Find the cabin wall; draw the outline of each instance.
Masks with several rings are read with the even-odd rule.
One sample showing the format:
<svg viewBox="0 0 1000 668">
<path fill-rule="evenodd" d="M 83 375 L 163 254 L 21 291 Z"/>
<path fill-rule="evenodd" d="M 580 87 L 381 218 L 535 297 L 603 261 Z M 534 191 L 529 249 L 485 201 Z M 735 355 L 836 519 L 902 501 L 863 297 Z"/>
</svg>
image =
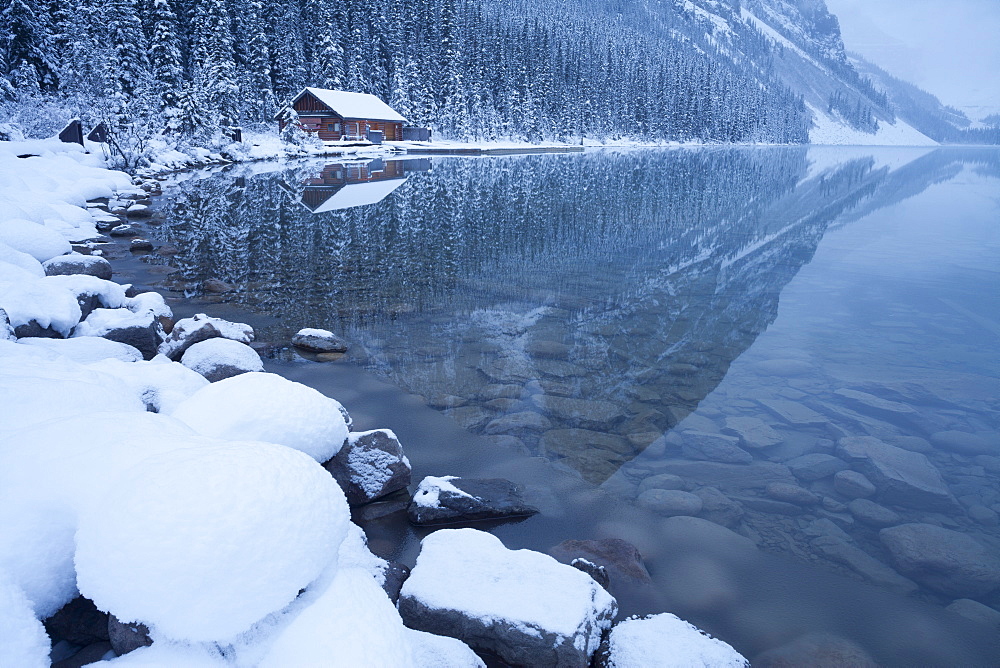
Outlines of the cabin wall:
<svg viewBox="0 0 1000 668">
<path fill-rule="evenodd" d="M 383 132 L 384 141 L 402 141 L 402 123 L 364 119 L 343 119 L 312 94 L 303 94 L 292 106 L 299 115 L 300 124 L 308 132 L 316 134 L 320 140 L 332 142 L 339 141 L 345 136 L 349 138 L 364 137 L 367 130 L 374 130 Z M 279 128 L 283 130 L 284 124 L 279 121 Z"/>
</svg>

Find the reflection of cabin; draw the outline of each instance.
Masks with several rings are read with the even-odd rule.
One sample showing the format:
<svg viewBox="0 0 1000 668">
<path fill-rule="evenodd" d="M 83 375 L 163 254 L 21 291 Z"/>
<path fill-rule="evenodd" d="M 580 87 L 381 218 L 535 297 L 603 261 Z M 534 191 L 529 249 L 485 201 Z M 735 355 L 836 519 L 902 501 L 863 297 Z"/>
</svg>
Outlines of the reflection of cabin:
<svg viewBox="0 0 1000 668">
<path fill-rule="evenodd" d="M 377 97 L 369 94 L 314 88 L 303 89 L 292 101 L 291 105 L 298 115 L 301 125 L 306 131 L 317 134 L 321 141 L 355 141 L 368 139 L 369 131 L 383 132 L 383 140 L 402 140 L 402 129 L 406 119 Z M 285 123 L 276 118 L 282 130 Z"/>
<path fill-rule="evenodd" d="M 376 159 L 368 161 L 355 161 L 329 164 L 316 176 L 307 180 L 301 197 L 302 204 L 314 213 L 319 213 L 378 203 L 404 182 L 408 173 L 415 171 L 427 171 L 430 166 L 428 159 L 386 161 Z"/>
</svg>

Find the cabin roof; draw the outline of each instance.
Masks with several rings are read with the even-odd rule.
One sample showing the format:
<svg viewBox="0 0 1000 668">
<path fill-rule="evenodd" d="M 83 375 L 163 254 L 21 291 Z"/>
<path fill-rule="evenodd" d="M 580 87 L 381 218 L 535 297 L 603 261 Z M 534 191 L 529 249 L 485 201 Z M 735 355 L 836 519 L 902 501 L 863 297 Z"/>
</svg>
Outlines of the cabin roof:
<svg viewBox="0 0 1000 668">
<path fill-rule="evenodd" d="M 308 92 L 318 99 L 324 104 L 343 118 L 356 119 L 367 119 L 400 122 L 408 121 L 379 98 L 370 94 L 307 87 L 292 100 L 292 105 Z"/>
<path fill-rule="evenodd" d="M 378 203 L 384 199 L 404 182 L 406 178 L 347 184 L 333 192 L 331 196 L 315 209 L 311 210 L 314 213 L 321 213 Z"/>
</svg>

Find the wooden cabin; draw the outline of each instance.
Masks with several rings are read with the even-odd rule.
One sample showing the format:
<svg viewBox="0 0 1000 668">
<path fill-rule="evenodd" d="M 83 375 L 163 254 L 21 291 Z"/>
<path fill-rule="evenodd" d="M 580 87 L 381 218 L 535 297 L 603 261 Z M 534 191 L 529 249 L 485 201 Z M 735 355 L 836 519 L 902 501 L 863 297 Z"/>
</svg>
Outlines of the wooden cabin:
<svg viewBox="0 0 1000 668">
<path fill-rule="evenodd" d="M 308 132 L 317 134 L 320 140 L 330 142 L 367 140 L 369 131 L 383 132 L 382 139 L 390 141 L 402 141 L 402 129 L 407 120 L 376 96 L 368 94 L 308 87 L 301 92 L 290 103 L 298 115 L 301 126 Z M 280 128 L 285 128 L 279 114 L 278 120 Z"/>
</svg>

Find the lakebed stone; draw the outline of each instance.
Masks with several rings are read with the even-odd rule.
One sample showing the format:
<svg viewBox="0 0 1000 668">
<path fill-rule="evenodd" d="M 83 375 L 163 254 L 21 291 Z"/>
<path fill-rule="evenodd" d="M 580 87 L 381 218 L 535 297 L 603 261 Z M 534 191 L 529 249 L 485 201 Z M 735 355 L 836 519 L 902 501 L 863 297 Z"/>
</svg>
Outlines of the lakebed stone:
<svg viewBox="0 0 1000 668">
<path fill-rule="evenodd" d="M 981 455 L 1000 455 L 1000 443 L 992 443 L 980 436 L 971 433 L 951 430 L 934 433 L 930 437 L 930 442 L 938 448 L 970 456 Z"/>
<path fill-rule="evenodd" d="M 584 427 L 601 427 L 623 419 L 625 415 L 622 409 L 616 404 L 605 401 L 578 399 L 552 395 L 538 394 L 531 397 L 533 403 L 551 418 L 571 424 L 577 424 Z"/>
<path fill-rule="evenodd" d="M 638 549 L 632 543 L 617 538 L 594 540 L 565 540 L 548 551 L 554 557 L 562 561 L 568 561 L 578 558 L 583 558 L 607 570 L 613 581 L 622 580 L 641 583 L 650 583 L 651 579 Z"/>
<path fill-rule="evenodd" d="M 676 475 L 689 481 L 718 488 L 724 492 L 762 489 L 771 482 L 784 482 L 793 484 L 797 481 L 786 466 L 771 462 L 755 461 L 749 464 L 734 464 L 706 461 L 676 460 L 664 460 L 657 463 L 657 470 Z"/>
<path fill-rule="evenodd" d="M 986 625 L 996 630 L 1000 630 L 1000 611 L 973 600 L 969 599 L 958 599 L 949 604 L 946 609 L 962 616 L 966 618 Z"/>
<path fill-rule="evenodd" d="M 841 535 L 826 535 L 817 537 L 810 542 L 810 546 L 820 555 L 833 562 L 847 567 L 868 581 L 884 588 L 904 594 L 910 594 L 918 590 L 918 584 L 902 576 L 890 567 L 866 553 L 851 542 L 841 530 Z"/>
<path fill-rule="evenodd" d="M 839 493 L 846 497 L 853 499 L 870 497 L 876 493 L 876 487 L 863 474 L 850 470 L 843 470 L 836 473 L 833 479 L 834 489 Z"/>
<path fill-rule="evenodd" d="M 683 515 L 688 516 L 696 516 L 701 512 L 703 505 L 702 499 L 697 495 L 679 490 L 649 489 L 638 495 L 636 502 L 638 506 L 667 517 Z"/>
<path fill-rule="evenodd" d="M 860 522 L 867 525 L 881 528 L 895 525 L 902 522 L 902 518 L 895 512 L 868 499 L 858 498 L 847 504 L 849 510 L 854 517 Z"/>
<path fill-rule="evenodd" d="M 822 453 L 809 453 L 786 461 L 785 464 L 796 478 L 803 481 L 810 482 L 829 477 L 847 468 L 847 464 L 842 460 L 834 456 Z"/>
<path fill-rule="evenodd" d="M 978 598 L 986 595 L 1000 587 L 1000 556 L 968 535 L 933 525 L 920 523 L 910 523 L 882 529 L 878 535 L 901 573 L 942 594 L 957 597 Z"/>
<path fill-rule="evenodd" d="M 771 483 L 766 486 L 765 491 L 768 497 L 776 500 L 803 506 L 819 504 L 820 499 L 818 496 L 806 489 L 799 486 L 786 483 Z"/>
<path fill-rule="evenodd" d="M 739 447 L 740 439 L 736 437 L 700 431 L 689 430 L 681 433 L 682 445 L 682 453 L 692 459 L 712 461 L 735 464 L 747 464 L 753 461 L 753 455 Z"/>
<path fill-rule="evenodd" d="M 721 433 L 738 437 L 742 447 L 753 449 L 760 449 L 779 444 L 785 439 L 761 419 L 752 417 L 727 417 Z"/>
<path fill-rule="evenodd" d="M 838 442 L 837 451 L 840 456 L 875 484 L 882 499 L 889 503 L 912 508 L 931 510 L 951 511 L 958 508 L 958 503 L 948 490 L 939 472 L 926 456 L 889 445 L 873 437 L 845 437 Z"/>
<path fill-rule="evenodd" d="M 844 638 L 826 633 L 811 633 L 802 636 L 782 646 L 765 651 L 753 658 L 752 665 L 756 668 L 799 668 L 807 666 L 811 668 L 878 668 L 878 664 L 863 648 Z"/>
</svg>

